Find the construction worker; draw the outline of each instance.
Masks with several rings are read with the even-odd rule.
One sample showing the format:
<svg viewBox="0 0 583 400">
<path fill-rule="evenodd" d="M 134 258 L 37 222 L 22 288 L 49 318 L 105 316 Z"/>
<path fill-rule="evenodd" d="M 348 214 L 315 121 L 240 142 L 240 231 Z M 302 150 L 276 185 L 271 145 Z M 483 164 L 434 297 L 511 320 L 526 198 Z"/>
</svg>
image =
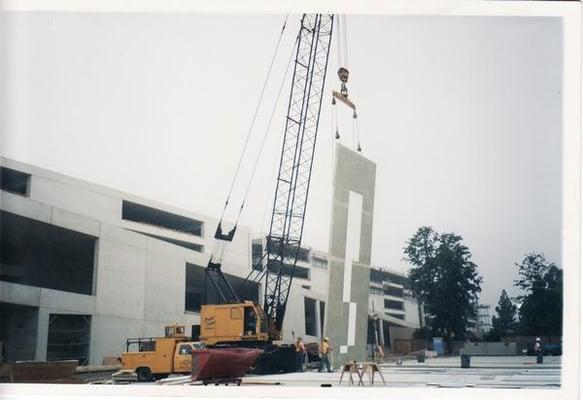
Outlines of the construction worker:
<svg viewBox="0 0 583 400">
<path fill-rule="evenodd" d="M 537 364 L 542 364 L 543 362 L 543 352 L 542 341 L 540 337 L 537 337 L 535 341 L 534 348 L 534 352 L 537 358 Z"/>
<path fill-rule="evenodd" d="M 329 357 L 330 353 L 333 349 L 330 344 L 329 342 L 329 338 L 325 337 L 321 343 L 320 346 L 320 360 L 321 360 L 319 372 L 322 372 L 325 366 L 328 373 L 332 372 L 330 365 Z"/>
<path fill-rule="evenodd" d="M 299 372 L 304 372 L 303 367 L 304 362 L 305 360 L 306 348 L 304 343 L 302 339 L 302 337 L 298 337 L 294 345 L 295 346 L 296 358 L 296 371 Z"/>
</svg>

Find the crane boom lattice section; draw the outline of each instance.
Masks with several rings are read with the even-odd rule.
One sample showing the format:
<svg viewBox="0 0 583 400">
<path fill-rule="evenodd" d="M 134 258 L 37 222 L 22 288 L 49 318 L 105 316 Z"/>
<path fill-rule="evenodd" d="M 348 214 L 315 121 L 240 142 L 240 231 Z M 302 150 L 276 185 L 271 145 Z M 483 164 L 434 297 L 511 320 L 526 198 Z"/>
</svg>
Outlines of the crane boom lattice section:
<svg viewBox="0 0 583 400">
<path fill-rule="evenodd" d="M 267 265 L 264 301 L 264 308 L 271 325 L 271 336 L 275 339 L 280 338 L 286 306 L 294 273 L 303 232 L 305 211 L 310 184 L 314 153 L 317 135 L 333 26 L 333 15 L 325 14 L 303 14 L 297 47 L 290 95 L 270 229 L 267 239 L 266 254 Z"/>
</svg>

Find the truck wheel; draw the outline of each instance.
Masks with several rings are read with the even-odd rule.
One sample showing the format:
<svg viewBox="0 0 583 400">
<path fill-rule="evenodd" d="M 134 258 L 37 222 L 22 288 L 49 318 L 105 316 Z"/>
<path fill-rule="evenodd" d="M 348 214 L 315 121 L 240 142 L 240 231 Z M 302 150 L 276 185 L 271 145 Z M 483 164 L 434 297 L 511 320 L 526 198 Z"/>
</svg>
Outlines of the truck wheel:
<svg viewBox="0 0 583 400">
<path fill-rule="evenodd" d="M 137 378 L 139 382 L 148 382 L 152 380 L 152 376 L 151 371 L 148 367 L 141 367 L 136 370 Z"/>
</svg>

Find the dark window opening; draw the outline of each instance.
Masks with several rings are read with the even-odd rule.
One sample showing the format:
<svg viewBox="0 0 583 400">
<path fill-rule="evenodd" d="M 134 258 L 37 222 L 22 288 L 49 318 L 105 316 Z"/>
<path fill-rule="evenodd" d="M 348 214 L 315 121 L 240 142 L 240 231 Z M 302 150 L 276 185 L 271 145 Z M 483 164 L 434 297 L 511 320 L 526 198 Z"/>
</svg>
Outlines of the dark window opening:
<svg viewBox="0 0 583 400">
<path fill-rule="evenodd" d="M 288 244 L 285 248 L 283 253 L 284 257 L 291 257 L 291 258 L 295 257 L 297 250 L 297 260 L 308 262 L 309 260 L 309 254 L 310 250 L 306 248 L 299 247 L 296 245 Z M 277 254 L 279 252 L 280 242 L 272 240 L 268 237 L 266 241 L 268 251 L 273 254 Z"/>
<path fill-rule="evenodd" d="M 392 273 L 387 273 L 387 277 L 390 282 L 401 285 L 405 288 L 409 288 L 409 281 L 407 277 L 399 275 Z"/>
<path fill-rule="evenodd" d="M 19 171 L 4 167 L 1 167 L 0 172 L 0 185 L 2 190 L 26 196 L 29 192 L 30 175 Z"/>
<path fill-rule="evenodd" d="M 90 336 L 91 316 L 87 315 L 59 314 L 50 314 L 49 319 L 49 323 L 47 349 L 47 361 L 70 360 L 74 359 L 79 360 L 79 365 L 87 365 L 89 361 L 89 352 Z"/>
<path fill-rule="evenodd" d="M 393 296 L 398 297 L 403 297 L 403 289 L 401 288 L 386 286 L 384 289 L 384 294 Z"/>
<path fill-rule="evenodd" d="M 385 308 L 400 310 L 404 310 L 404 303 L 402 302 L 390 300 L 385 299 L 384 302 Z"/>
<path fill-rule="evenodd" d="M 130 231 L 137 233 L 154 238 L 160 240 L 182 247 L 201 253 L 204 252 L 204 246 L 199 244 L 187 242 L 185 241 L 169 238 L 161 236 L 143 232 L 132 230 Z"/>
<path fill-rule="evenodd" d="M 15 283 L 89 295 L 93 293 L 94 262 L 96 238 L 92 236 L 2 211 L 0 215 L 0 280 Z"/>
<path fill-rule="evenodd" d="M 311 258 L 311 265 L 318 268 L 327 269 L 327 259 L 326 259 L 313 256 Z"/>
<path fill-rule="evenodd" d="M 368 316 L 367 323 L 367 343 L 368 345 L 375 344 L 378 337 L 374 334 L 378 335 L 377 330 L 377 326 L 374 324 L 378 323 L 370 316 Z"/>
<path fill-rule="evenodd" d="M 289 264 L 285 263 L 282 265 L 283 271 L 283 275 L 292 276 L 293 271 L 293 277 L 303 279 L 310 280 L 309 272 L 309 268 L 307 268 L 296 265 L 295 268 Z M 280 263 L 276 261 L 272 261 L 268 266 L 268 271 L 274 273 L 278 273 L 279 269 L 277 265 Z"/>
<path fill-rule="evenodd" d="M 403 320 L 405 319 L 405 316 L 402 314 L 386 313 L 386 314 L 390 316 L 398 319 Z"/>
<path fill-rule="evenodd" d="M 309 260 L 309 249 L 304 248 L 300 247 L 298 251 L 298 260 L 308 262 Z"/>
<path fill-rule="evenodd" d="M 152 225 L 168 229 L 192 234 L 198 236 L 202 236 L 203 222 L 179 215 L 160 210 L 150 207 L 123 200 L 122 209 L 122 219 Z"/>
<path fill-rule="evenodd" d="M 200 340 L 200 324 L 196 324 L 191 326 L 191 337 L 192 339 L 197 341 Z"/>
<path fill-rule="evenodd" d="M 0 341 L 3 345 L 1 351 L 0 364 L 4 362 L 31 361 L 35 359 L 35 355 L 37 342 L 38 308 L 8 303 L 0 303 Z"/>
<path fill-rule="evenodd" d="M 257 317 L 252 307 L 244 307 L 244 335 L 247 336 L 256 335 L 257 324 L 256 317 Z"/>
<path fill-rule="evenodd" d="M 205 296 L 205 275 L 204 268 L 188 264 L 187 263 L 186 270 L 185 304 L 185 310 L 187 311 L 200 312 L 200 307 L 204 304 Z"/>
<path fill-rule="evenodd" d="M 251 251 L 252 259 L 252 268 L 260 270 L 264 267 L 263 266 L 260 262 L 263 256 L 263 245 L 260 243 L 252 243 Z"/>
<path fill-rule="evenodd" d="M 317 327 L 316 320 L 316 301 L 307 297 L 304 297 L 305 327 L 305 335 L 317 336 L 316 327 Z"/>
<path fill-rule="evenodd" d="M 370 281 L 382 283 L 385 278 L 385 274 L 383 271 L 375 269 L 371 269 L 370 272 Z"/>
<path fill-rule="evenodd" d="M 206 288 L 205 275 L 205 268 L 195 265 L 187 263 L 186 266 L 185 292 L 185 311 L 196 312 L 200 312 L 201 305 L 208 304 L 220 304 L 220 299 L 214 288 Z M 246 300 L 258 302 L 259 296 L 259 285 L 254 282 L 247 282 L 244 293 L 237 293 L 242 300 Z M 228 274 L 224 274 L 226 279 L 236 292 L 245 280 L 241 278 Z"/>
</svg>

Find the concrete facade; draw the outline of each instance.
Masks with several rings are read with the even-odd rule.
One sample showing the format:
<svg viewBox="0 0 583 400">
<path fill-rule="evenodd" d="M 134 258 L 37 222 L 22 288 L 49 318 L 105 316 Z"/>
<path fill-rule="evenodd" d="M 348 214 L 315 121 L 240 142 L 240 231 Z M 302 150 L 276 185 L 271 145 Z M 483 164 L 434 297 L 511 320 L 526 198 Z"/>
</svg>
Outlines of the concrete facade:
<svg viewBox="0 0 583 400">
<path fill-rule="evenodd" d="M 385 353 L 392 353 L 398 350 L 394 344 L 397 339 L 412 340 L 413 332 L 424 325 L 422 308 L 411 293 L 406 275 L 387 268 L 374 267 L 371 271 L 371 278 L 369 296 L 369 313 L 382 321 L 379 327 L 378 344 L 383 346 Z"/>
<path fill-rule="evenodd" d="M 328 288 L 328 254 L 306 247 L 302 247 L 301 255 L 297 262 L 296 271 L 300 268 L 302 273 L 296 274 L 292 282 L 283 327 L 283 341 L 291 342 L 300 335 L 306 343 L 320 341 L 322 334 L 322 324 L 324 316 L 319 314 L 321 307 L 326 307 Z M 307 333 L 306 318 L 306 298 L 315 301 L 315 329 Z M 251 240 L 258 253 L 262 254 L 266 245 L 265 234 Z M 255 264 L 258 261 L 254 258 L 251 262 Z"/>
<path fill-rule="evenodd" d="M 336 367 L 351 360 L 363 360 L 367 358 L 367 336 L 371 253 L 376 167 L 375 163 L 339 144 L 335 144 L 335 166 L 333 182 L 333 194 L 329 252 L 329 277 L 327 309 L 325 320 L 325 335 L 330 337 L 333 346 L 336 350 L 333 363 Z"/>
<path fill-rule="evenodd" d="M 164 324 L 183 323 L 188 327 L 199 322 L 199 313 L 186 310 L 186 264 L 205 267 L 208 261 L 217 220 L 178 209 L 32 166 L 3 158 L 0 165 L 29 175 L 28 190 L 24 193 L 14 193 L 3 188 L 0 199 L 2 212 L 95 238 L 92 286 L 90 292 L 85 294 L 0 279 L 0 311 L 3 315 L 0 340 L 6 340 L 5 355 L 8 359 L 46 360 L 50 340 L 49 325 L 56 315 L 84 315 L 89 321 L 88 364 L 100 365 L 104 357 L 116 356 L 125 349 L 125 339 L 129 337 L 150 337 L 163 335 Z M 331 255 L 305 246 L 297 265 L 304 272 L 293 279 L 283 328 L 284 342 L 290 342 L 302 335 L 306 343 L 317 342 L 325 335 L 330 337 L 335 348 L 336 361 L 343 359 L 367 359 L 367 316 L 381 315 L 380 344 L 391 345 L 391 340 L 384 341 L 384 336 L 401 337 L 401 332 L 392 334 L 393 327 L 418 328 L 418 305 L 407 296 L 395 297 L 382 292 L 389 287 L 404 288 L 399 280 L 384 279 L 380 282 L 369 281 L 374 187 L 374 164 L 347 149 L 339 147 L 340 159 L 335 186 L 332 232 L 330 244 Z M 202 222 L 200 235 L 124 219 L 123 210 L 124 200 Z M 258 243 L 264 244 L 265 239 L 252 239 L 248 228 L 240 226 L 224 263 L 223 272 L 242 278 L 247 277 L 252 263 L 252 246 Z M 346 242 L 355 244 L 346 230 L 356 217 L 360 218 L 357 252 L 349 254 L 353 259 L 349 283 L 345 279 Z M 361 214 L 350 213 L 350 191 L 362 197 Z M 388 299 L 404 302 L 403 310 L 387 308 L 383 302 Z M 351 302 L 356 304 L 351 339 L 348 330 Z M 197 251 L 166 240 L 200 246 Z M 344 301 L 346 282 L 349 286 L 348 301 Z M 402 315 L 402 320 L 389 315 Z"/>
<path fill-rule="evenodd" d="M 28 316 L 23 323 L 9 324 L 19 327 L 20 335 L 27 338 L 29 353 L 19 353 L 17 358 L 45 360 L 47 356 L 47 343 L 49 339 L 49 320 L 51 315 L 80 314 L 90 317 L 89 364 L 100 365 L 104 357 L 119 355 L 125 348 L 125 339 L 131 337 L 150 337 L 163 335 L 164 324 L 183 323 L 188 327 L 199 322 L 199 314 L 185 310 L 185 276 L 187 263 L 203 267 L 207 264 L 216 223 L 215 219 L 188 212 L 10 160 L 2 158 L 2 166 L 30 175 L 29 189 L 25 195 L 1 191 L 1 208 L 3 212 L 89 235 L 95 238 L 95 253 L 93 290 L 91 294 L 82 294 L 4 281 L 0 281 L 0 303 L 6 307 L 27 306 Z M 122 219 L 122 204 L 125 200 L 202 222 L 203 229 L 200 236 L 152 225 Z M 250 269 L 250 233 L 248 228 L 240 227 L 224 262 L 224 273 L 245 277 Z M 149 235 L 202 246 L 200 252 L 160 240 Z M 6 348 L 13 348 L 15 335 L 7 331 L 2 336 L 13 343 L 6 343 Z"/>
<path fill-rule="evenodd" d="M 388 282 L 378 283 L 371 281 L 369 295 L 369 310 L 371 315 L 376 314 L 384 320 L 398 327 L 419 328 L 422 326 L 422 314 L 418 302 L 402 284 L 397 284 Z M 402 294 L 399 295 L 389 294 L 388 288 L 398 288 Z M 402 279 L 407 279 L 403 275 Z"/>
<path fill-rule="evenodd" d="M 292 341 L 301 335 L 306 343 L 320 341 L 323 333 L 320 328 L 325 318 L 327 310 L 326 303 L 328 299 L 329 257 L 327 253 L 305 246 L 301 250 L 297 265 L 302 271 L 295 277 L 293 282 L 284 323 L 284 341 Z M 375 337 L 368 339 L 383 346 L 385 353 L 390 353 L 394 348 L 395 339 L 411 339 L 413 331 L 423 325 L 422 318 L 422 309 L 405 286 L 407 278 L 404 274 L 385 267 L 371 267 L 371 273 L 376 273 L 376 281 L 371 278 L 369 286 L 369 296 L 368 315 L 373 319 L 377 318 L 377 333 Z M 315 307 L 317 311 L 314 320 L 316 328 L 308 333 L 306 321 L 308 317 L 306 298 L 316 301 Z M 266 243 L 265 235 L 260 235 L 252 240 L 253 252 L 253 263 L 257 263 Z M 396 295 L 390 289 L 397 289 L 402 294 Z M 369 342 L 367 353 L 371 354 L 371 347 Z M 385 301 L 390 299 L 391 303 L 386 305 Z M 402 306 L 394 308 L 393 303 Z M 305 278 L 305 270 L 310 271 Z"/>
</svg>

